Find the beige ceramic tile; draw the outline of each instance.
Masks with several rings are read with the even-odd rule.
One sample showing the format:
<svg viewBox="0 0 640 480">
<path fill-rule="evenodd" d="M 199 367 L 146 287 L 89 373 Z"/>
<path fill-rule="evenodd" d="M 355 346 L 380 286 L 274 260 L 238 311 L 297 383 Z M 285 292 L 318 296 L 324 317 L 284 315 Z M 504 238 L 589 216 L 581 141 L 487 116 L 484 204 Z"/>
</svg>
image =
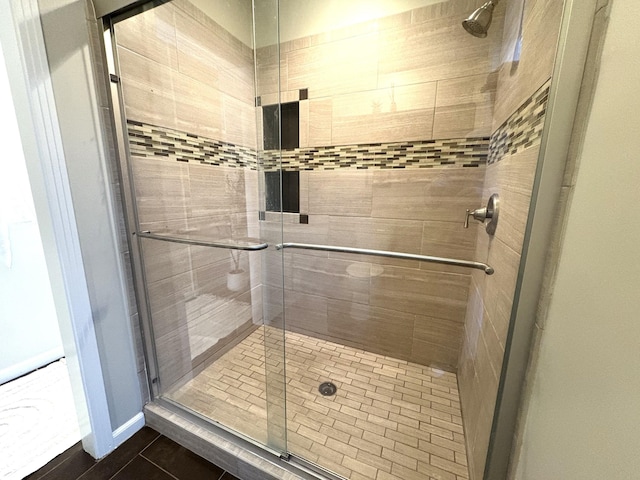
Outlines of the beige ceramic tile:
<svg viewBox="0 0 640 480">
<path fill-rule="evenodd" d="M 284 295 L 286 324 L 288 330 L 303 333 L 314 336 L 327 336 L 329 332 L 327 320 L 327 298 L 322 296 L 312 295 L 307 294 L 294 290 L 285 290 Z"/>
<path fill-rule="evenodd" d="M 352 216 L 366 216 L 371 214 L 372 198 L 373 175 L 371 171 L 341 171 L 314 171 L 309 173 L 309 215 L 318 214 Z"/>
<path fill-rule="evenodd" d="M 191 258 L 189 246 L 187 245 L 176 244 L 152 239 L 142 239 L 142 244 L 143 254 L 145 261 L 145 273 L 147 282 L 151 283 L 180 274 L 185 273 L 191 270 Z"/>
<path fill-rule="evenodd" d="M 497 128 L 528 98 L 546 82 L 551 76 L 558 38 L 563 3 L 551 0 L 540 0 L 532 2 L 526 2 L 521 53 L 519 60 L 515 61 L 512 55 L 502 54 L 509 59 L 500 67 L 494 112 L 493 130 Z M 508 8 L 519 8 L 518 2 L 507 4 Z M 516 15 L 512 15 L 512 21 L 519 21 Z M 510 49 L 509 42 L 504 47 Z"/>
<path fill-rule="evenodd" d="M 395 310 L 448 319 L 459 322 L 463 321 L 465 312 L 469 281 L 469 276 L 385 266 L 384 272 L 377 276 L 371 278 L 371 304 Z"/>
<path fill-rule="evenodd" d="M 444 346 L 453 350 L 456 354 L 456 364 L 457 362 L 457 355 L 462 341 L 463 331 L 463 323 L 431 317 L 417 315 L 415 319 L 414 338 L 421 341 Z"/>
<path fill-rule="evenodd" d="M 189 204 L 190 196 L 187 166 L 174 161 L 167 161 L 154 158 L 132 157 L 131 162 L 132 166 L 139 220 L 141 223 L 178 221 L 171 225 L 177 224 L 184 225 L 185 218 L 190 215 L 190 208 Z"/>
<path fill-rule="evenodd" d="M 485 234 L 483 229 L 479 226 L 471 223 L 468 229 L 464 228 L 462 218 L 457 222 L 427 221 L 423 222 L 423 228 L 420 253 L 424 255 L 474 261 L 477 261 L 475 257 L 476 236 Z M 469 270 L 465 268 L 427 263 L 420 263 L 420 269 L 443 271 L 454 273 L 468 274 Z"/>
<path fill-rule="evenodd" d="M 176 95 L 173 74 L 172 70 L 122 47 L 118 47 L 118 55 L 121 75 L 126 118 L 176 129 L 176 110 L 174 100 Z"/>
<path fill-rule="evenodd" d="M 341 299 L 366 304 L 369 299 L 369 275 L 370 263 L 355 262 L 304 255 L 295 253 L 292 259 L 292 288 L 301 292 L 336 299 Z"/>
<path fill-rule="evenodd" d="M 288 447 L 291 452 L 343 476 L 356 480 L 366 478 L 422 478 L 425 471 L 444 478 L 466 477 L 463 436 L 458 433 L 460 426 L 449 421 L 454 415 L 442 418 L 443 412 L 433 408 L 450 409 L 459 419 L 454 375 L 427 367 L 298 334 L 286 332 L 287 407 Z M 195 377 L 168 393 L 171 398 L 202 414 L 260 441 L 266 441 L 266 400 L 269 390 L 284 392 L 269 372 L 269 360 L 281 358 L 282 331 L 259 328 Z M 318 383 L 332 380 L 338 387 L 337 395 L 323 398 L 318 392 Z M 272 434 L 280 436 L 283 418 L 277 418 Z M 263 341 L 275 348 L 268 348 L 266 357 Z M 428 463 L 436 455 L 441 459 Z M 438 387 L 436 392 L 427 385 Z"/>
<path fill-rule="evenodd" d="M 331 245 L 397 252 L 419 254 L 422 232 L 422 222 L 405 220 L 385 219 L 365 217 L 353 217 L 331 216 L 329 222 L 329 233 L 327 243 Z M 418 268 L 418 262 L 409 260 L 398 260 L 384 257 L 366 256 L 356 256 L 352 254 L 331 253 L 330 258 L 340 258 L 346 260 L 356 260 L 379 264 L 396 265 L 413 268 Z"/>
<path fill-rule="evenodd" d="M 437 85 L 437 93 L 433 132 L 433 138 L 439 139 L 446 138 L 462 138 L 490 136 L 492 132 L 493 105 L 495 98 L 497 75 L 492 73 L 439 81 Z"/>
<path fill-rule="evenodd" d="M 307 99 L 299 102 L 299 147 L 304 148 L 312 146 L 309 141 L 310 117 L 310 103 Z"/>
<path fill-rule="evenodd" d="M 326 96 L 372 89 L 376 87 L 377 61 L 377 33 L 344 39 L 327 45 L 314 46 L 284 54 L 287 63 L 287 89 L 292 90 L 308 88 L 310 100 Z"/>
<path fill-rule="evenodd" d="M 215 139 L 220 138 L 222 131 L 222 95 L 220 91 L 211 88 L 205 83 L 193 79 L 183 74 L 176 72 L 174 76 L 176 123 L 177 129 L 183 131 Z"/>
<path fill-rule="evenodd" d="M 350 345 L 356 345 L 369 351 L 402 359 L 410 359 L 411 339 L 414 322 L 414 315 L 361 304 L 335 300 L 329 300 L 328 305 L 327 333 L 332 337 Z"/>
<path fill-rule="evenodd" d="M 308 101 L 309 107 L 309 138 L 308 142 L 309 146 L 327 146 L 332 144 L 332 118 L 333 100 L 330 98 L 323 98 Z"/>
<path fill-rule="evenodd" d="M 374 90 L 343 95 L 333 96 L 332 141 L 334 145 L 361 143 L 390 142 L 432 138 L 433 112 L 435 101 L 436 86 L 433 82 L 406 86 L 392 84 Z"/>
<path fill-rule="evenodd" d="M 466 209 L 471 206 L 480 204 L 480 197 L 484 172 L 474 168 L 470 169 L 418 169 L 389 171 L 385 170 L 378 170 L 373 172 L 373 192 L 372 217 L 397 218 L 419 220 L 435 220 L 451 222 L 460 221 L 463 217 Z"/>
<path fill-rule="evenodd" d="M 457 15 L 418 23 L 401 31 L 391 30 L 380 34 L 379 86 L 411 84 L 421 82 L 457 78 L 462 71 L 466 75 L 485 75 L 492 71 L 499 55 L 499 45 L 502 34 L 501 23 L 497 17 L 488 38 L 481 41 L 465 32 L 460 25 L 460 19 Z"/>
<path fill-rule="evenodd" d="M 256 149 L 256 122 L 255 107 L 250 103 L 244 100 L 240 100 L 225 94 L 222 98 L 223 115 L 222 120 L 223 122 L 220 140 L 242 146 Z"/>
<path fill-rule="evenodd" d="M 253 77 L 253 59 L 249 51 L 238 42 L 228 42 L 209 28 L 181 11 L 177 11 L 176 16 L 177 43 L 179 66 L 179 71 L 197 80 L 204 82 L 217 89 L 247 103 L 253 104 L 254 92 Z"/>
<path fill-rule="evenodd" d="M 136 15 L 118 23 L 115 26 L 117 44 L 137 53 L 149 59 L 175 69 L 177 65 L 175 7 L 171 4 L 164 4 Z"/>
</svg>

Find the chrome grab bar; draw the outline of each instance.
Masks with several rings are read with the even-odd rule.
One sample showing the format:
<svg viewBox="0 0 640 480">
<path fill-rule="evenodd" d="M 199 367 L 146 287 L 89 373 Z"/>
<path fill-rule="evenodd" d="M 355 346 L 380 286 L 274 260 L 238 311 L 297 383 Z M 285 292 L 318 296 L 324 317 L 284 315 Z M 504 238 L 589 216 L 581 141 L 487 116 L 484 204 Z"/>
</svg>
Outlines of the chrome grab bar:
<svg viewBox="0 0 640 480">
<path fill-rule="evenodd" d="M 464 267 L 483 270 L 488 275 L 494 274 L 494 269 L 486 264 L 478 262 L 439 257 L 421 255 L 378 250 L 322 245 L 295 243 L 282 243 L 275 246 L 277 250 L 289 248 L 311 250 L 357 254 L 377 256 L 401 259 L 415 260 L 433 263 L 444 264 Z"/>
<path fill-rule="evenodd" d="M 192 245 L 227 249 L 249 251 L 257 251 L 267 249 L 269 244 L 265 243 L 243 245 L 237 244 L 223 243 L 202 241 L 154 234 L 148 231 L 134 233 L 140 237 L 176 243 Z"/>
</svg>

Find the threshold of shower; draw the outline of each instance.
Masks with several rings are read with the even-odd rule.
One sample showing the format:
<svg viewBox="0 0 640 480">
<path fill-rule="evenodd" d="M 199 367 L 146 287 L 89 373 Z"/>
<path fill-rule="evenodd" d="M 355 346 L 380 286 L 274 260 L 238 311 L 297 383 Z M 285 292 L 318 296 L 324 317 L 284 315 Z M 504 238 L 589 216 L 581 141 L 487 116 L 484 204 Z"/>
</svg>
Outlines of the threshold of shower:
<svg viewBox="0 0 640 480">
<path fill-rule="evenodd" d="M 144 406 L 146 424 L 170 439 L 243 480 L 345 480 L 341 477 L 332 475 L 327 472 L 321 472 L 297 459 L 278 455 L 254 444 L 173 404 L 162 399 L 158 399 Z"/>
</svg>

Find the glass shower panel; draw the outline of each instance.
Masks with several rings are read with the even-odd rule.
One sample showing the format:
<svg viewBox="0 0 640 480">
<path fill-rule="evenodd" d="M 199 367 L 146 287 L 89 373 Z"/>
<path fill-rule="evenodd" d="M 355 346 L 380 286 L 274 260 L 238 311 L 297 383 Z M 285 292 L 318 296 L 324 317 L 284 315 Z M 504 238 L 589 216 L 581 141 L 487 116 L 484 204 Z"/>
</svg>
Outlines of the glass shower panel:
<svg viewBox="0 0 640 480">
<path fill-rule="evenodd" d="M 134 191 L 136 229 L 140 251 L 158 375 L 154 380 L 161 398 L 276 451 L 286 451 L 284 424 L 284 365 L 282 333 L 282 290 L 266 285 L 272 262 L 276 266 L 282 254 L 263 243 L 263 233 L 259 218 L 261 192 L 260 151 L 257 147 L 252 2 L 236 2 L 228 9 L 211 9 L 208 3 L 182 0 L 142 9 L 141 13 L 114 23 L 114 35 L 128 139 L 128 172 Z"/>
<path fill-rule="evenodd" d="M 459 24 L 473 2 L 376 2 L 375 8 L 362 2 L 303 2 L 280 0 L 280 43 L 281 103 L 297 103 L 299 143 L 282 149 L 282 179 L 296 171 L 298 178 L 298 212 L 283 213 L 285 328 L 286 341 L 288 449 L 294 456 L 348 478 L 414 478 L 466 476 L 465 448 L 456 376 L 472 270 L 458 266 L 437 264 L 413 258 L 395 258 L 366 254 L 370 250 L 473 261 L 478 227 L 464 228 L 461 220 L 468 206 L 480 205 L 492 118 L 496 79 L 492 60 L 498 56 L 502 17 L 497 13 L 491 36 L 483 43 L 474 42 Z M 473 58 L 473 71 L 469 70 L 461 58 Z"/>
<path fill-rule="evenodd" d="M 261 290 L 263 306 L 263 340 L 265 352 L 267 424 L 270 443 L 283 451 L 287 451 L 286 408 L 285 380 L 286 376 L 284 326 L 285 326 L 283 289 L 284 275 L 284 252 L 274 247 L 282 242 L 282 183 L 280 150 L 282 138 L 281 131 L 280 74 L 280 52 L 278 42 L 278 0 L 253 0 L 254 16 L 254 58 L 256 89 L 257 160 L 256 173 L 259 189 L 257 217 L 259 236 L 271 246 L 261 257 Z"/>
</svg>

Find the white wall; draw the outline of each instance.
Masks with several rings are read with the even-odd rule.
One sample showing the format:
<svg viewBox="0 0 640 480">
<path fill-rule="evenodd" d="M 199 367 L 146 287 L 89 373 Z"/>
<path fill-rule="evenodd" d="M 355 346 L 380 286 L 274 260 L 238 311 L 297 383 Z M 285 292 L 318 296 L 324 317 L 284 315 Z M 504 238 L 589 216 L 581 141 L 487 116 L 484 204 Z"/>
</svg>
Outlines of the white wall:
<svg viewBox="0 0 640 480">
<path fill-rule="evenodd" d="M 0 351 L 0 383 L 6 382 L 64 356 L 52 292 L 40 235 L 21 140 L 2 49 L 0 45 L 0 106 L 0 127 L 3 149 L 0 159 L 0 331 L 2 335 L 2 347 Z"/>
<path fill-rule="evenodd" d="M 251 0 L 188 0 L 194 5 L 223 27 L 234 36 L 248 46 L 252 46 L 253 26 L 253 9 Z"/>
<path fill-rule="evenodd" d="M 559 479 L 623 479 L 640 478 L 640 278 L 640 160 L 640 94 L 637 87 L 640 83 L 640 30 L 632 19 L 640 16 L 640 3 L 636 0 L 613 0 L 609 27 L 606 35 L 593 103 L 588 119 L 586 134 L 565 227 L 565 233 L 547 318 L 542 333 L 536 366 L 530 379 L 533 383 L 529 395 L 521 450 L 514 469 L 515 478 L 526 480 Z"/>
</svg>

